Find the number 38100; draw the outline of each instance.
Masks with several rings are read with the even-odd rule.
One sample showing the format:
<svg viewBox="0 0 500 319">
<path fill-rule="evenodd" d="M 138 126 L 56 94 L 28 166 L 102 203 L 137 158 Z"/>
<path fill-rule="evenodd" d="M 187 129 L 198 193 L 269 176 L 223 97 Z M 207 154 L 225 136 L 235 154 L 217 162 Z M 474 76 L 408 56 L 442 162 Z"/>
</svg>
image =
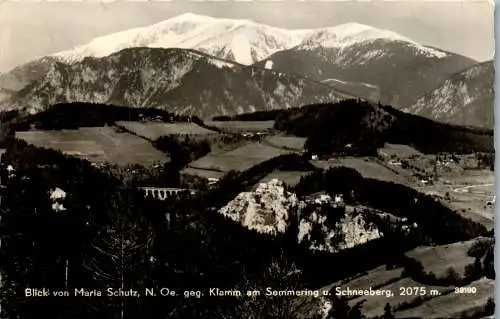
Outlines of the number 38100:
<svg viewBox="0 0 500 319">
<path fill-rule="evenodd" d="M 478 288 L 469 286 L 467 287 L 456 287 L 455 289 L 455 293 L 460 294 L 473 294 L 477 293 L 477 289 Z"/>
</svg>

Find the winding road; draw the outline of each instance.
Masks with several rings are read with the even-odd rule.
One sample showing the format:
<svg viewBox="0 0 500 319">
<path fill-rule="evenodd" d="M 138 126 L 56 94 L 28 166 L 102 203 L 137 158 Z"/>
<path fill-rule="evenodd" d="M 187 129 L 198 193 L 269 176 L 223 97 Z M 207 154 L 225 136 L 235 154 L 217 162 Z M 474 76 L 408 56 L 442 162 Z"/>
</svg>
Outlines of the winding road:
<svg viewBox="0 0 500 319">
<path fill-rule="evenodd" d="M 467 192 L 467 189 L 480 187 L 493 186 L 495 185 L 493 184 L 480 184 L 476 185 L 471 185 L 454 189 L 453 191 L 458 193 L 462 193 Z"/>
</svg>

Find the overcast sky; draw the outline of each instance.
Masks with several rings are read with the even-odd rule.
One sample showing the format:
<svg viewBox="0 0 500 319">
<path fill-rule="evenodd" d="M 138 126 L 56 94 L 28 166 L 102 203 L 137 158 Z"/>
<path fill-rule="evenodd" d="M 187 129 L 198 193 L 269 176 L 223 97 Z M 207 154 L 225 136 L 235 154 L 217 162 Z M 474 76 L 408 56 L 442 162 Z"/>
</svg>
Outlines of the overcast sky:
<svg viewBox="0 0 500 319">
<path fill-rule="evenodd" d="M 198 2 L 183 0 L 173 0 L 169 2 L 130 2 L 118 1 L 109 3 L 99 2 L 25 2 L 0 1 L 0 71 L 7 71 L 17 65 L 48 54 L 71 48 L 79 44 L 84 44 L 98 36 L 131 28 L 150 25 L 162 21 L 179 14 L 189 12 L 217 17 L 250 19 L 254 21 L 284 28 L 310 28 L 332 26 L 348 22 L 356 22 L 394 31 L 421 43 L 465 55 L 482 62 L 493 58 L 494 48 L 493 6 L 490 2 L 473 0 L 455 1 L 429 1 L 417 0 L 392 2 L 372 0 L 368 2 L 351 0 L 346 2 L 285 0 L 278 2 L 267 2 L 255 0 L 251 2 L 228 1 L 220 2 Z"/>
</svg>

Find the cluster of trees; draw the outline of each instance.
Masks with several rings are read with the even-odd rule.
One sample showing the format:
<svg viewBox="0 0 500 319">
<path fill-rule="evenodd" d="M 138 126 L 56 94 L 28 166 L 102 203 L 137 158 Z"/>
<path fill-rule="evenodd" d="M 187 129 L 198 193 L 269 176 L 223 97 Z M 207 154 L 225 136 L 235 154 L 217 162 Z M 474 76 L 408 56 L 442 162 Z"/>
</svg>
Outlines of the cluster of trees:
<svg viewBox="0 0 500 319">
<path fill-rule="evenodd" d="M 446 272 L 446 276 L 438 278 L 433 272 L 426 272 L 423 267 L 422 264 L 413 258 L 409 257 L 404 257 L 402 264 L 404 269 L 401 276 L 407 276 L 421 283 L 432 285 L 450 286 L 467 284 L 471 282 L 470 278 L 462 278 L 453 267 L 449 267 Z"/>
<path fill-rule="evenodd" d="M 362 309 L 363 305 L 366 301 L 366 298 L 357 303 L 352 306 L 348 305 L 348 298 L 339 296 L 341 297 L 335 295 L 335 291 L 330 290 L 330 294 L 327 298 L 331 306 L 330 310 L 329 310 L 324 319 L 366 319 L 367 317 L 363 315 Z M 385 319 L 394 319 L 393 309 L 389 303 L 386 303 L 383 315 L 378 318 Z"/>
<path fill-rule="evenodd" d="M 15 174 L 8 178 L 1 178 L 7 188 L 2 190 L 2 200 L 0 209 L 1 219 L 0 223 L 2 246 L 2 311 L 10 317 L 33 318 L 42 313 L 54 313 L 54 298 L 41 299 L 24 297 L 24 287 L 38 287 L 65 288 L 67 283 L 71 283 L 70 287 L 93 287 L 92 274 L 84 266 L 94 240 L 103 234 L 103 225 L 108 226 L 112 215 L 102 213 L 108 212 L 119 184 L 101 173 L 92 170 L 89 164 L 75 159 L 65 157 L 60 153 L 49 150 L 39 150 L 20 141 L 9 141 L 7 151 L 4 155 L 4 160 L 16 168 Z M 50 191 L 56 187 L 62 188 L 68 195 L 62 202 L 65 211 L 57 213 L 52 209 L 52 202 L 49 197 Z M 60 313 L 78 312 L 82 308 L 71 299 L 58 305 Z M 66 263 L 69 269 L 67 282 L 65 277 Z"/>
<path fill-rule="evenodd" d="M 483 317 L 490 316 L 494 315 L 495 311 L 495 302 L 493 298 L 491 296 L 487 301 L 484 307 L 483 311 L 477 314 L 474 314 L 478 317 Z"/>
<path fill-rule="evenodd" d="M 327 154 L 340 151 L 356 152 L 362 154 L 370 154 L 385 142 L 410 145 L 425 153 L 449 152 L 468 153 L 472 151 L 485 152 L 494 152 L 493 139 L 493 130 L 469 128 L 440 123 L 424 118 L 399 111 L 389 106 L 375 105 L 359 100 L 345 100 L 334 104 L 319 104 L 280 112 L 276 119 L 275 128 L 296 135 L 308 138 L 306 146 L 309 151 L 319 154 Z M 350 148 L 346 151 L 345 144 L 351 144 Z"/>
<path fill-rule="evenodd" d="M 196 159 L 205 156 L 211 151 L 210 142 L 206 139 L 199 139 L 193 138 L 188 135 L 183 137 L 173 136 L 163 136 L 155 140 L 153 144 L 156 148 L 170 155 L 170 161 L 169 165 L 174 169 L 179 169 Z"/>
<path fill-rule="evenodd" d="M 487 239 L 478 239 L 475 244 L 471 247 L 467 253 L 470 256 L 475 258 L 474 268 L 469 268 L 469 274 L 474 272 L 470 270 L 479 270 L 479 274 L 475 277 L 487 276 L 486 277 L 491 279 L 495 279 L 494 258 L 494 253 L 495 241 L 491 233 Z"/>
<path fill-rule="evenodd" d="M 327 314 L 325 319 L 338 319 L 336 318 L 344 319 L 366 319 L 362 312 L 362 307 L 364 300 L 358 303 L 353 306 L 349 306 L 348 299 L 344 297 L 340 297 L 335 295 L 335 291 L 332 289 L 327 299 L 330 303 L 331 307 Z"/>
<path fill-rule="evenodd" d="M 279 109 L 275 110 L 258 111 L 249 113 L 239 114 L 231 116 L 219 116 L 213 117 L 213 121 L 271 121 L 276 119 L 284 110 Z"/>
<path fill-rule="evenodd" d="M 16 120 L 20 116 L 20 112 L 16 110 L 12 110 L 14 111 L 4 111 L 0 112 L 0 148 L 6 147 L 4 145 L 9 137 L 14 136 L 15 133 L 11 124 L 10 123 Z"/>
<path fill-rule="evenodd" d="M 155 187 L 169 187 L 176 188 L 181 187 L 182 182 L 180 174 L 178 170 L 170 166 L 168 162 L 161 166 L 150 166 L 146 167 L 138 164 L 125 166 L 112 165 L 108 165 L 106 169 L 110 171 L 113 175 L 116 178 L 126 185 L 130 186 L 131 188 L 144 186 Z"/>
<path fill-rule="evenodd" d="M 480 153 L 476 154 L 478 160 L 478 164 L 479 168 L 484 168 L 489 169 L 493 171 L 494 170 L 495 162 L 495 154 L 493 153 Z"/>
<path fill-rule="evenodd" d="M 491 245 L 491 241 L 477 241 L 468 253 L 470 257 L 474 257 L 474 262 L 471 264 L 465 267 L 465 271 L 463 276 L 460 276 L 453 267 L 448 267 L 445 277 L 438 277 L 432 272 L 426 272 L 422 264 L 413 258 L 406 256 L 401 260 L 401 266 L 405 267 L 402 276 L 408 276 L 418 281 L 429 285 L 452 286 L 464 286 L 484 276 L 491 279 L 495 279 L 493 256 L 493 246 Z"/>
<path fill-rule="evenodd" d="M 9 114 L 13 121 L 13 127 L 18 131 L 30 129 L 32 124 L 39 129 L 55 130 L 64 129 L 75 129 L 79 127 L 86 127 L 110 125 L 117 121 L 135 121 L 151 119 L 156 119 L 165 122 L 188 122 L 203 123 L 200 119 L 192 116 L 180 115 L 174 114 L 161 109 L 140 107 L 128 107 L 102 104 L 78 102 L 72 103 L 63 103 L 54 105 L 39 113 L 31 115 L 26 115 L 22 116 Z"/>
<path fill-rule="evenodd" d="M 300 210 L 300 219 L 305 220 L 310 220 L 311 215 L 314 213 L 318 219 L 323 219 L 323 223 L 311 223 L 310 239 L 304 242 L 304 244 L 318 246 L 328 245 L 334 249 L 338 249 L 345 241 L 345 236 L 342 230 L 342 226 L 341 222 L 345 218 L 346 210 L 344 205 L 332 205 L 328 202 L 321 203 L 309 201 L 305 207 Z M 326 242 L 325 234 L 322 228 L 324 227 L 335 232 L 335 235 Z"/>
</svg>

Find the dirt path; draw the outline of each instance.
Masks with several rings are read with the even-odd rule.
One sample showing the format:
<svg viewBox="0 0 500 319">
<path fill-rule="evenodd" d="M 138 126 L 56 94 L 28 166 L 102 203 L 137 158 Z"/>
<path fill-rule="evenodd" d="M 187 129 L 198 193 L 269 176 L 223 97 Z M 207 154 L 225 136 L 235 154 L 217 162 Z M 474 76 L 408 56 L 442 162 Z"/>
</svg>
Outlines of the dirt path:
<svg viewBox="0 0 500 319">
<path fill-rule="evenodd" d="M 467 189 L 480 187 L 493 186 L 495 185 L 493 184 L 480 184 L 476 185 L 471 185 L 454 189 L 453 191 L 459 193 L 463 193 L 467 192 Z"/>
</svg>

